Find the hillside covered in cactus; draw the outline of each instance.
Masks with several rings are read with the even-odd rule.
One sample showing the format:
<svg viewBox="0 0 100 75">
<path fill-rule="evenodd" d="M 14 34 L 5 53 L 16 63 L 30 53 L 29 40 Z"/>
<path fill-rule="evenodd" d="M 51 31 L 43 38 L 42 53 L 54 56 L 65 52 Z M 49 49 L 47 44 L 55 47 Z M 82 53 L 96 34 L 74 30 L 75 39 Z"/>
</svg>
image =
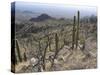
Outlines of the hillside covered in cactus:
<svg viewBox="0 0 100 75">
<path fill-rule="evenodd" d="M 13 72 L 20 73 L 38 72 L 55 71 L 73 70 L 82 69 L 90 69 L 97 68 L 97 12 L 96 14 L 97 10 L 96 7 L 80 6 L 63 5 L 51 4 L 50 5 L 48 4 L 29 3 L 15 2 L 15 6 L 16 8 L 15 13 L 16 11 L 15 18 L 15 39 L 12 39 L 12 47 L 14 47 L 11 52 L 13 53 L 12 56 L 11 60 L 12 64 L 11 63 L 12 70 Z"/>
</svg>

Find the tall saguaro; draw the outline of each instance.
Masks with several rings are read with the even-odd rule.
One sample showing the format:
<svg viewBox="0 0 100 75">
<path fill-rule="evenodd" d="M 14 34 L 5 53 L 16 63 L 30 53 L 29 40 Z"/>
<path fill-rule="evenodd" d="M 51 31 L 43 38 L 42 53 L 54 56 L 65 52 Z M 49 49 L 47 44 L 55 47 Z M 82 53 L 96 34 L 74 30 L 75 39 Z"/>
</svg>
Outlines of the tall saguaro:
<svg viewBox="0 0 100 75">
<path fill-rule="evenodd" d="M 59 53 L 58 47 L 58 43 L 59 39 L 57 33 L 55 35 L 55 53 L 53 58 L 52 61 L 51 65 L 51 69 L 53 69 L 54 61 L 57 57 L 58 51 Z"/>
<path fill-rule="evenodd" d="M 43 61 L 43 70 L 47 69 L 46 68 L 46 63 L 45 59 L 46 59 L 47 48 L 49 44 L 48 43 L 48 42 L 45 43 L 47 44 L 44 50 Z"/>
<path fill-rule="evenodd" d="M 58 53 L 58 36 L 56 32 L 55 37 L 55 51 L 56 49 L 55 55 L 55 59 Z"/>
<path fill-rule="evenodd" d="M 38 59 L 41 60 L 42 53 L 41 50 L 41 40 L 39 38 L 38 45 L 39 46 L 38 53 Z M 41 72 L 41 68 L 40 70 L 41 66 L 41 62 L 37 63 L 39 64 L 38 67 L 38 72 Z"/>
<path fill-rule="evenodd" d="M 50 38 L 51 37 L 47 36 L 48 40 L 49 51 L 51 51 L 51 43 Z"/>
<path fill-rule="evenodd" d="M 72 49 L 74 49 L 75 39 L 75 28 L 76 20 L 76 16 L 74 16 L 73 25 L 72 37 Z"/>
<path fill-rule="evenodd" d="M 19 44 L 17 38 L 16 41 L 16 48 L 18 55 L 19 61 L 22 62 L 22 57 L 21 56 Z"/>
<path fill-rule="evenodd" d="M 26 50 L 24 53 L 24 61 L 27 61 Z"/>
<path fill-rule="evenodd" d="M 79 32 L 80 20 L 80 12 L 78 10 L 77 17 L 77 23 L 76 36 L 76 49 L 78 45 L 79 36 Z"/>
</svg>

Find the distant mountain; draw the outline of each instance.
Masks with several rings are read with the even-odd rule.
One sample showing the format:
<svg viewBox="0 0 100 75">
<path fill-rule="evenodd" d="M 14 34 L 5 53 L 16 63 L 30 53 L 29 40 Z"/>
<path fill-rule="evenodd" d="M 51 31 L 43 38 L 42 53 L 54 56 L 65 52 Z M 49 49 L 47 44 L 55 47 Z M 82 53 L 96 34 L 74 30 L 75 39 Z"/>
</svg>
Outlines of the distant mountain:
<svg viewBox="0 0 100 75">
<path fill-rule="evenodd" d="M 39 22 L 40 21 L 44 21 L 48 19 L 54 19 L 54 18 L 46 14 L 41 14 L 41 15 L 35 18 L 31 18 L 30 21 Z"/>
<path fill-rule="evenodd" d="M 23 13 L 27 13 L 34 14 L 32 11 L 23 11 Z"/>
<path fill-rule="evenodd" d="M 20 10 L 16 10 L 15 13 L 16 11 L 15 16 L 15 22 L 17 23 L 21 23 L 26 22 L 30 20 L 30 18 L 36 17 L 40 15 L 40 13 L 31 11 L 23 10 L 24 11 Z"/>
</svg>

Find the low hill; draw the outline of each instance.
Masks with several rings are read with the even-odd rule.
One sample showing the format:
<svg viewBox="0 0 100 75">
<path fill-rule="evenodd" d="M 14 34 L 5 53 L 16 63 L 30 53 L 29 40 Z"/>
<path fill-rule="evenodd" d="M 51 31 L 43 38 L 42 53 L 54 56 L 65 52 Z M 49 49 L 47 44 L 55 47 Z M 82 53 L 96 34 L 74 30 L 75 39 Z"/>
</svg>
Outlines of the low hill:
<svg viewBox="0 0 100 75">
<path fill-rule="evenodd" d="M 38 22 L 43 21 L 50 19 L 54 19 L 54 18 L 46 14 L 41 14 L 41 15 L 35 18 L 31 18 L 30 21 Z"/>
</svg>

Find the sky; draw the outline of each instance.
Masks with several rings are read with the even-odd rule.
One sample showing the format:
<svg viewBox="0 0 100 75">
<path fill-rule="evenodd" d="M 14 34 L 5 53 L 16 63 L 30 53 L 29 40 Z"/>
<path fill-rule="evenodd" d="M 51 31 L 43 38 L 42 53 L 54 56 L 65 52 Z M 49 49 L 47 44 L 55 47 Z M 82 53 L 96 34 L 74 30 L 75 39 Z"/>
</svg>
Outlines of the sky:
<svg viewBox="0 0 100 75">
<path fill-rule="evenodd" d="M 16 10 L 26 11 L 30 11 L 34 13 L 33 15 L 37 14 L 41 14 L 45 13 L 53 17 L 60 18 L 71 18 L 75 15 L 77 15 L 77 12 L 79 9 L 80 13 L 81 18 L 82 17 L 86 16 L 97 15 L 97 7 L 91 6 L 80 6 L 72 5 L 58 4 L 49 4 L 35 3 L 31 2 L 33 3 L 29 2 L 16 2 L 15 6 L 16 4 Z"/>
</svg>

